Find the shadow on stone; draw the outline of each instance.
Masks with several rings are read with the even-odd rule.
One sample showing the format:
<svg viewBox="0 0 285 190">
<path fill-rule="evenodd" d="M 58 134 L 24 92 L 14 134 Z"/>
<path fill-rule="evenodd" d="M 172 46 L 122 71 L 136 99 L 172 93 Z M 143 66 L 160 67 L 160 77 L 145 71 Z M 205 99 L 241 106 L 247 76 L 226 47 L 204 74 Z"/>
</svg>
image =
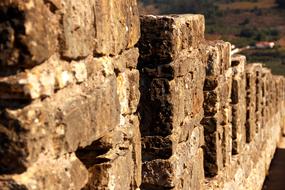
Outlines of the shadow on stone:
<svg viewBox="0 0 285 190">
<path fill-rule="evenodd" d="M 285 179 L 284 181 L 285 173 L 285 149 L 282 149 L 278 148 L 275 153 L 274 158 L 271 163 L 269 173 L 265 181 L 263 186 L 263 190 L 284 190 L 285 184 Z"/>
</svg>

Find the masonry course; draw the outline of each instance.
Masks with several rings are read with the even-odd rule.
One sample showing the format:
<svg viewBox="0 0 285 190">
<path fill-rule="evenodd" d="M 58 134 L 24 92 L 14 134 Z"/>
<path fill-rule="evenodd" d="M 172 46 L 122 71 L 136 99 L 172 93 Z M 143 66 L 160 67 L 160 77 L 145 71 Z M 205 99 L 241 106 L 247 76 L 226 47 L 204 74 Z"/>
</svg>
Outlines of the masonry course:
<svg viewBox="0 0 285 190">
<path fill-rule="evenodd" d="M 25 1 L 13 0 L 0 1 L 0 34 L 4 37 L 0 42 L 0 189 L 7 190 L 98 190 L 107 189 L 122 190 L 131 189 L 135 190 L 170 189 L 182 190 L 217 189 L 261 189 L 278 141 L 285 130 L 285 77 L 272 75 L 270 70 L 259 63 L 247 64 L 246 57 L 239 55 L 231 55 L 231 44 L 223 41 L 207 41 L 204 37 L 205 24 L 203 15 L 149 15 L 139 16 L 136 0 L 112 1 L 30 0 Z"/>
</svg>

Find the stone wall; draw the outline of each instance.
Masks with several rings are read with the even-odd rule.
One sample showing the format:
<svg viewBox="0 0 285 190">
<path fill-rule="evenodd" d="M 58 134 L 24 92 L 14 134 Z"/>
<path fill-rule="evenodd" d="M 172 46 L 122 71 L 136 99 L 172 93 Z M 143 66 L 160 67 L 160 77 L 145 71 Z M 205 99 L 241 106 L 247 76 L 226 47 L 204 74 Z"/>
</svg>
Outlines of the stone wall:
<svg viewBox="0 0 285 190">
<path fill-rule="evenodd" d="M 231 44 L 223 41 L 207 41 L 204 37 L 204 17 L 200 15 L 139 16 L 136 0 L 119 1 L 115 0 L 78 1 L 68 0 L 1 0 L 0 5 L 0 145 L 0 189 L 7 190 L 79 190 L 108 189 L 113 190 L 140 189 L 144 190 L 161 189 L 261 189 L 268 168 L 280 136 L 285 130 L 285 77 L 272 75 L 270 70 L 257 63 L 247 65 L 245 56 L 231 54 Z"/>
<path fill-rule="evenodd" d="M 135 0 L 121 1 L 114 0 L 108 1 L 38 0 L 24 1 L 20 0 L 4 1 L 0 2 L 1 18 L 0 24 L 1 36 L 5 37 L 1 42 L 0 64 L 2 68 L 0 82 L 1 114 L 0 137 L 1 141 L 0 150 L 0 170 L 1 176 L 0 189 L 48 189 L 52 190 L 83 189 L 135 189 L 139 187 L 141 182 L 141 167 L 139 121 L 136 112 L 139 99 L 139 73 L 137 69 L 138 49 L 134 47 L 140 37 L 140 31 L 137 4 Z"/>
</svg>

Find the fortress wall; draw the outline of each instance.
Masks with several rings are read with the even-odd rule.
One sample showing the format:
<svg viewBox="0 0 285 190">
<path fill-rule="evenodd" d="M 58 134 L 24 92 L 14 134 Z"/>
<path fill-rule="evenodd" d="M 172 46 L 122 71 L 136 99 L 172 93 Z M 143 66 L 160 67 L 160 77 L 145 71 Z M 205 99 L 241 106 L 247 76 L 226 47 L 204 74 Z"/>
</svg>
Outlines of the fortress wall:
<svg viewBox="0 0 285 190">
<path fill-rule="evenodd" d="M 140 126 L 143 142 L 142 148 L 143 168 L 142 189 L 149 189 L 261 189 L 284 124 L 284 85 L 284 77 L 274 76 L 269 69 L 265 68 L 260 63 L 246 64 L 246 57 L 239 55 L 231 55 L 231 47 L 229 43 L 221 41 L 208 41 L 201 39 L 198 44 L 191 42 L 176 54 L 178 48 L 182 38 L 175 35 L 182 27 L 185 21 L 181 22 L 181 17 L 187 18 L 191 23 L 197 16 L 193 15 L 166 16 L 141 16 L 141 26 L 142 36 L 138 45 L 140 51 L 139 66 L 141 77 L 142 94 L 139 111 L 141 118 Z M 174 75 L 179 72 L 174 69 L 166 69 L 176 64 L 187 48 L 189 56 L 198 49 L 200 55 L 195 55 L 196 59 L 202 54 L 202 58 L 200 62 L 193 61 L 184 63 L 189 67 L 194 65 L 199 68 L 198 73 L 193 74 L 193 79 L 184 82 L 184 86 L 196 89 L 197 94 L 203 94 L 203 115 L 192 115 L 191 110 L 196 111 L 194 107 L 180 106 L 188 92 L 176 80 L 184 74 Z M 178 170 L 170 164 L 176 153 L 173 145 L 182 143 L 173 137 L 181 128 L 185 134 L 189 132 L 183 125 L 190 119 L 200 123 L 204 132 L 199 136 L 200 146 L 203 151 L 203 163 L 199 162 L 188 153 L 196 143 L 195 138 L 190 140 L 183 149 L 183 157 L 179 157 L 179 164 L 185 166 Z M 190 181 L 201 174 L 197 174 L 196 169 L 188 166 L 192 163 L 204 169 L 205 180 L 202 186 L 196 181 Z M 201 84 L 195 80 L 195 76 L 204 72 L 204 82 L 197 91 L 197 87 Z M 192 36 L 196 37 L 200 27 L 191 27 Z M 159 136 L 150 139 L 160 139 L 151 142 L 145 143 L 149 136 Z M 187 109 L 190 109 L 190 116 L 184 114 Z M 171 84 L 175 86 L 179 93 L 175 93 Z M 181 176 L 181 171 L 188 174 Z M 190 99 L 193 103 L 198 100 Z M 195 186 L 188 185 L 187 181 Z M 173 41 L 177 42 L 173 46 Z M 168 71 L 168 76 L 164 73 Z M 191 93 L 187 94 L 191 97 Z"/>
<path fill-rule="evenodd" d="M 144 190 L 161 189 L 261 189 L 264 180 L 280 136 L 285 133 L 285 77 L 272 75 L 270 70 L 264 67 L 259 63 L 247 64 L 244 55 L 231 55 L 231 44 L 223 41 L 207 41 L 204 37 L 205 24 L 203 15 L 166 15 L 156 16 L 148 15 L 139 17 L 136 0 L 119 1 L 111 0 L 82 1 L 64 0 L 1 0 L 0 5 L 0 182 L 0 189 L 7 190 L 79 190 L 108 189 L 113 190 L 140 189 Z"/>
</svg>

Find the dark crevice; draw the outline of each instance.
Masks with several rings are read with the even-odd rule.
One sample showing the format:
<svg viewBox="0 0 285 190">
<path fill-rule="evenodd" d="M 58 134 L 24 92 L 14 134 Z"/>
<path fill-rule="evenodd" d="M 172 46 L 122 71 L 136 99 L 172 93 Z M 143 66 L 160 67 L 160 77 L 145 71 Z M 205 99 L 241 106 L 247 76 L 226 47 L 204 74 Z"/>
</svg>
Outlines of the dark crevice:
<svg viewBox="0 0 285 190">
<path fill-rule="evenodd" d="M 1 110 L 0 117 L 0 175 L 3 174 L 18 174 L 22 173 L 26 171 L 26 163 L 28 155 L 28 149 L 24 139 L 27 131 L 21 127 L 20 123 L 17 120 L 9 118 L 5 112 Z"/>
<path fill-rule="evenodd" d="M 82 162 L 86 167 L 87 168 L 89 168 L 97 164 L 100 164 L 111 161 L 110 160 L 110 159 L 102 157 L 99 157 L 107 153 L 112 147 L 110 144 L 103 143 L 101 140 L 101 139 L 94 141 L 92 144 L 84 148 L 80 148 L 76 151 L 76 155 Z"/>
<path fill-rule="evenodd" d="M 27 106 L 32 103 L 32 100 L 26 99 L 16 99 L 18 100 L 12 99 L 0 99 L 0 111 L 3 110 L 7 109 L 14 110 L 21 109 Z"/>
<path fill-rule="evenodd" d="M 5 6 L 0 8 L 0 37 L 1 35 L 0 42 L 0 67 L 5 67 L 5 71 L 2 68 L 0 73 L 2 77 L 3 76 L 14 74 L 27 67 L 23 64 L 31 55 L 26 45 L 22 43 L 22 38 L 25 34 L 25 16 L 24 12 L 19 9 L 18 7 L 14 6 Z M 31 62 L 28 64 L 30 68 L 35 64 Z M 6 67 L 10 68 L 6 70 Z"/>
<path fill-rule="evenodd" d="M 51 12 L 55 14 L 58 9 L 58 7 L 50 0 L 44 0 L 44 2 L 48 7 L 50 11 Z"/>
<path fill-rule="evenodd" d="M 143 183 L 140 187 L 141 190 L 170 190 L 174 188 L 171 187 L 167 187 L 155 185 L 149 184 L 145 184 Z"/>
</svg>

